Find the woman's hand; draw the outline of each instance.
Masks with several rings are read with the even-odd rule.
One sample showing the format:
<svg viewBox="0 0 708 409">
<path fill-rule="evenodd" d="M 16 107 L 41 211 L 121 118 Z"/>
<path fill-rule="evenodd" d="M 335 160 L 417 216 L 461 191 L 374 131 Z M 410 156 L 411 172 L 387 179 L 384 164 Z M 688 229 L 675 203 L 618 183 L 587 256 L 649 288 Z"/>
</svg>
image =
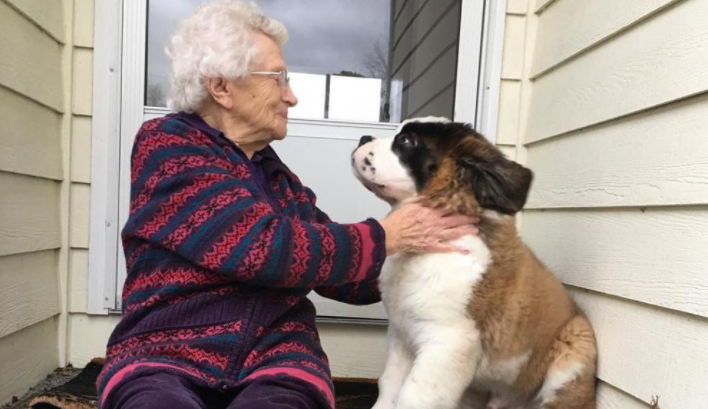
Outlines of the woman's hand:
<svg viewBox="0 0 708 409">
<path fill-rule="evenodd" d="M 459 252 L 467 255 L 467 251 L 454 246 L 446 242 L 468 235 L 475 235 L 479 233 L 475 223 L 479 222 L 479 218 L 475 217 L 455 215 L 445 216 L 438 210 L 425 207 L 418 203 L 411 203 L 403 206 L 393 212 L 380 222 L 386 234 L 386 251 L 389 256 L 401 251 L 412 252 Z"/>
</svg>

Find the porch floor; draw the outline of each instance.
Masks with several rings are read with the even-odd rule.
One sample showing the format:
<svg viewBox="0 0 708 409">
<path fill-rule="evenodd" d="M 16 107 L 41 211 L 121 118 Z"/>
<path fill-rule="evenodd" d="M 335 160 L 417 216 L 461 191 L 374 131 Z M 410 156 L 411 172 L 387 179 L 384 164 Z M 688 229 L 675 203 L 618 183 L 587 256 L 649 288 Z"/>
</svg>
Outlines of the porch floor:
<svg viewBox="0 0 708 409">
<path fill-rule="evenodd" d="M 67 382 L 76 376 L 81 372 L 81 368 L 75 368 L 70 365 L 63 368 L 58 368 L 37 385 L 33 387 L 31 387 L 29 391 L 21 397 L 13 398 L 13 402 L 7 403 L 1 406 L 0 409 L 24 409 L 28 401 L 33 397 L 39 394 L 50 390 Z"/>
</svg>

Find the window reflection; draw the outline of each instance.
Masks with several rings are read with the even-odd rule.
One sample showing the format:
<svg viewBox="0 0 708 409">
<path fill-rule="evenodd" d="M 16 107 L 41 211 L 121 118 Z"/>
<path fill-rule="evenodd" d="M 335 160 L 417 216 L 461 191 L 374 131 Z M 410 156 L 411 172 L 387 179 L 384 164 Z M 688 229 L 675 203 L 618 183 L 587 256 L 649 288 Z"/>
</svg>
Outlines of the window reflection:
<svg viewBox="0 0 708 409">
<path fill-rule="evenodd" d="M 256 0 L 265 14 L 283 22 L 289 30 L 290 39 L 283 51 L 289 66 L 292 87 L 299 100 L 299 105 L 290 111 L 290 118 L 350 120 L 373 122 L 398 122 L 408 117 L 428 115 L 452 116 L 453 110 L 460 8 L 460 0 Z M 178 23 L 205 0 L 149 0 L 147 59 L 145 105 L 165 107 L 169 84 L 169 60 L 164 52 L 165 45 Z"/>
</svg>

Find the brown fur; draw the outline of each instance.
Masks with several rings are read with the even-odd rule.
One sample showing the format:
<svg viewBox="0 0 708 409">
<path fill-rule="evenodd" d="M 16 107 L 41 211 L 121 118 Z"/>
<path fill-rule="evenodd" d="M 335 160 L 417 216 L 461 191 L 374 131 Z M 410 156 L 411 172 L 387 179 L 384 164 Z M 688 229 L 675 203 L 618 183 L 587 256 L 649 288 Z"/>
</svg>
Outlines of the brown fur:
<svg viewBox="0 0 708 409">
<path fill-rule="evenodd" d="M 446 212 L 481 216 L 480 236 L 492 252 L 492 262 L 482 280 L 472 289 L 473 293 L 468 310 L 482 334 L 482 343 L 485 353 L 496 359 L 504 360 L 519 356 L 530 350 L 530 358 L 517 379 L 514 389 L 521 395 L 531 396 L 540 389 L 547 374 L 553 370 L 564 369 L 570 361 L 580 361 L 585 365 L 582 373 L 556 393 L 556 399 L 543 409 L 595 409 L 595 379 L 597 352 L 594 334 L 588 320 L 569 298 L 558 279 L 539 261 L 518 235 L 515 217 L 490 215 L 477 197 L 480 192 L 470 188 L 470 172 L 478 171 L 491 172 L 509 186 L 523 188 L 524 182 L 519 180 L 525 176 L 518 172 L 519 165 L 505 159 L 498 149 L 474 132 L 470 136 L 454 141 L 447 140 L 436 145 L 436 139 L 427 140 L 427 144 L 435 146 L 438 154 L 445 158 L 421 195 L 425 203 Z M 501 206 L 513 208 L 515 204 L 502 202 Z M 465 169 L 465 163 L 470 163 L 473 170 Z"/>
</svg>

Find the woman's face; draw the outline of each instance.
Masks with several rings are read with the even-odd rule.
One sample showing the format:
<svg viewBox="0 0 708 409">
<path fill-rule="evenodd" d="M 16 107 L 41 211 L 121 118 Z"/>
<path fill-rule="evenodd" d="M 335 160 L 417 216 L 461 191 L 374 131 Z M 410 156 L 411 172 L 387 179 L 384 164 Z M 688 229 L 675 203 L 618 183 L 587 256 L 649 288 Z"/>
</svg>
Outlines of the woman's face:
<svg viewBox="0 0 708 409">
<path fill-rule="evenodd" d="M 288 108 L 296 105 L 298 101 L 289 86 L 281 88 L 277 75 L 269 76 L 251 75 L 245 79 L 231 81 L 233 103 L 232 112 L 236 119 L 245 123 L 252 129 L 254 134 L 270 134 L 271 140 L 281 140 L 287 135 L 287 128 Z M 280 46 L 272 39 L 264 34 L 257 32 L 253 36 L 261 53 L 250 71 L 270 71 L 274 72 L 287 70 Z"/>
</svg>

